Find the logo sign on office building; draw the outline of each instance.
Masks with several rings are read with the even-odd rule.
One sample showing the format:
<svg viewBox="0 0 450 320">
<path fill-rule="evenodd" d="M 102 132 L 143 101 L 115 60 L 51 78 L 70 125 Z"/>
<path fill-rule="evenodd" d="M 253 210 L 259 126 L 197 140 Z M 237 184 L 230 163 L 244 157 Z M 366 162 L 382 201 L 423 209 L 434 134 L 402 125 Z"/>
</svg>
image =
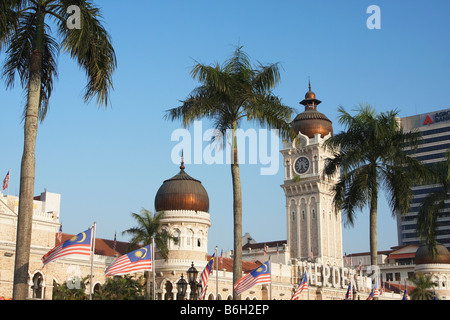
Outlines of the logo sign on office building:
<svg viewBox="0 0 450 320">
<path fill-rule="evenodd" d="M 450 120 L 450 110 L 447 110 L 443 111 L 437 112 L 431 115 L 426 115 L 423 125 L 427 125 L 440 122 L 445 122 Z"/>
</svg>

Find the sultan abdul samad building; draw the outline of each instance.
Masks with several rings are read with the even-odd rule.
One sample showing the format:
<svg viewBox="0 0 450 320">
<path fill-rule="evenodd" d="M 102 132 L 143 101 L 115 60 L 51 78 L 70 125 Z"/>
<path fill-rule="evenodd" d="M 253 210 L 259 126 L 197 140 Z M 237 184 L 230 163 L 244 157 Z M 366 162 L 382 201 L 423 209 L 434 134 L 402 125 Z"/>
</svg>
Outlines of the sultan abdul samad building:
<svg viewBox="0 0 450 320">
<path fill-rule="evenodd" d="M 321 102 L 310 88 L 300 103 L 306 108 L 294 120 L 292 124 L 299 137 L 292 143 L 284 142 L 281 152 L 284 159 L 285 178 L 282 185 L 285 195 L 286 240 L 263 243 L 247 242 L 243 248 L 243 274 L 247 273 L 256 268 L 270 256 L 272 283 L 255 286 L 241 294 L 241 298 L 251 300 L 290 299 L 303 274 L 307 273 L 309 289 L 301 294 L 300 299 L 322 300 L 343 299 L 351 281 L 355 299 L 366 299 L 375 281 L 371 278 L 364 276 L 357 266 L 350 266 L 343 262 L 341 213 L 334 211 L 331 191 L 339 176 L 324 180 L 321 175 L 325 159 L 332 156 L 322 147 L 324 142 L 333 135 L 332 122 L 317 109 Z M 155 260 L 156 296 L 158 300 L 173 300 L 179 298 L 177 283 L 183 277 L 187 281 L 187 270 L 194 265 L 198 272 L 197 280 L 210 258 L 207 251 L 208 233 L 211 226 L 208 194 L 200 181 L 188 175 L 182 162 L 179 173 L 163 182 L 155 197 L 155 212 L 165 212 L 162 222 L 163 227 L 179 240 L 177 244 L 170 242 L 168 260 L 161 259 L 157 251 Z M 29 298 L 51 300 L 54 286 L 68 281 L 73 286 L 76 280 L 90 275 L 90 262 L 87 256 L 67 256 L 42 267 L 41 257 L 62 241 L 69 239 L 74 235 L 63 234 L 61 241 L 56 237 L 60 224 L 60 195 L 45 192 L 35 198 L 33 231 L 29 275 Z M 12 292 L 18 201 L 17 197 L 0 195 L 0 297 L 11 298 Z M 231 300 L 233 293 L 232 274 L 232 252 L 218 261 L 209 277 L 205 299 Z M 125 254 L 127 243 L 96 238 L 95 243 L 93 290 L 97 290 L 106 280 L 104 270 L 119 256 Z M 391 293 L 381 295 L 380 299 L 401 299 L 400 295 Z M 189 285 L 185 298 L 191 298 Z"/>
</svg>

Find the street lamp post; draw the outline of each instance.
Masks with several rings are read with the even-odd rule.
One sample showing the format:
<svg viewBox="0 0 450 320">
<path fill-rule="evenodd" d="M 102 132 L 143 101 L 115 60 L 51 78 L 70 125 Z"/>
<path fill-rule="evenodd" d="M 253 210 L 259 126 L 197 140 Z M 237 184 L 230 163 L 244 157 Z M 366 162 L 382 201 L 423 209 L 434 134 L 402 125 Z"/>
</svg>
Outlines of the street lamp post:
<svg viewBox="0 0 450 320">
<path fill-rule="evenodd" d="M 194 263 L 192 262 L 191 266 L 188 270 L 187 272 L 188 276 L 188 282 L 190 286 L 191 290 L 190 300 L 198 300 L 201 290 L 201 285 L 200 280 L 198 283 L 196 280 L 198 273 L 197 269 L 194 267 Z"/>
</svg>

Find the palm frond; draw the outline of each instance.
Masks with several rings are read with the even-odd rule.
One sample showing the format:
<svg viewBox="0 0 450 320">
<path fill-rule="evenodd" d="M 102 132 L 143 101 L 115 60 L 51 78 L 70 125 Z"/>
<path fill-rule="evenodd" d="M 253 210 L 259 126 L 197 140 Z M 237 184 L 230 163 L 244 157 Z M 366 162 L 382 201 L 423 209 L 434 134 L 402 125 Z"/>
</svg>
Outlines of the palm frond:
<svg viewBox="0 0 450 320">
<path fill-rule="evenodd" d="M 264 93 L 269 92 L 276 87 L 276 86 L 280 81 L 280 63 L 272 63 L 274 64 L 267 65 L 259 64 L 257 70 L 258 70 L 254 77 L 252 81 L 252 85 L 258 93 Z"/>
<path fill-rule="evenodd" d="M 21 13 L 19 13 L 29 5 L 31 1 L 23 0 L 0 0 L 0 53 L 4 45 L 9 46 L 10 42 L 17 30 Z"/>
<path fill-rule="evenodd" d="M 61 4 L 58 8 L 57 15 L 63 18 L 57 21 L 63 51 L 69 53 L 72 58 L 76 60 L 81 68 L 85 71 L 88 83 L 85 88 L 84 98 L 85 102 L 89 102 L 92 98 L 96 97 L 96 101 L 98 105 L 108 106 L 110 92 L 113 88 L 112 76 L 117 65 L 116 55 L 111 42 L 111 38 L 103 25 L 100 10 L 89 1 L 83 0 L 60 0 Z M 80 9 L 81 29 L 68 29 L 66 25 L 66 20 L 70 17 L 66 9 L 71 5 L 77 5 Z"/>
<path fill-rule="evenodd" d="M 249 102 L 244 108 L 247 120 L 256 122 L 263 128 L 274 129 L 278 129 L 282 138 L 285 140 L 293 140 L 295 137 L 295 133 L 289 123 L 294 110 L 294 109 L 288 106 L 284 105 L 278 97 L 271 94 L 253 94 L 251 101 L 249 98 Z"/>
<path fill-rule="evenodd" d="M 30 58 L 32 49 L 33 36 L 36 31 L 36 15 L 32 12 L 25 12 L 20 15 L 17 26 L 16 31 L 9 44 L 9 48 L 6 52 L 6 60 L 3 69 L 2 77 L 5 80 L 7 88 L 13 88 L 15 83 L 15 77 L 17 73 L 19 77 L 21 85 L 26 92 L 29 79 Z M 43 44 L 42 60 L 41 71 L 41 90 L 39 110 L 39 118 L 42 123 L 47 113 L 49 102 L 53 88 L 55 78 L 57 78 L 57 57 L 59 54 L 59 46 L 56 40 L 50 34 L 50 28 L 46 24 L 44 29 Z M 24 107 L 23 118 L 25 115 L 27 106 Z"/>
</svg>

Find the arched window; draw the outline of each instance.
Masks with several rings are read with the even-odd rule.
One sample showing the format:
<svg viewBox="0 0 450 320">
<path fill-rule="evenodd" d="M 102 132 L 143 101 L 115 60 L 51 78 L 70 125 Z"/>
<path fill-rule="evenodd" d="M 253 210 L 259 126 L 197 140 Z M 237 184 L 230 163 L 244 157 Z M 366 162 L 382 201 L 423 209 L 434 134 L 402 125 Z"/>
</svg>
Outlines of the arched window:
<svg viewBox="0 0 450 320">
<path fill-rule="evenodd" d="M 202 242 L 203 238 L 203 232 L 201 231 L 199 231 L 197 235 L 197 246 L 198 248 L 202 247 L 203 241 Z"/>
<path fill-rule="evenodd" d="M 165 289 L 164 300 L 173 300 L 173 291 L 172 293 L 173 286 L 171 282 L 169 281 L 168 280 L 165 284 Z"/>
<path fill-rule="evenodd" d="M 95 284 L 93 289 L 94 293 L 96 293 L 100 292 L 101 286 L 101 284 L 99 283 L 97 283 Z"/>
<path fill-rule="evenodd" d="M 194 235 L 194 232 L 193 231 L 189 229 L 187 232 L 186 239 L 186 245 L 189 247 L 191 247 L 193 243 L 192 243 Z"/>
<path fill-rule="evenodd" d="M 173 233 L 173 237 L 177 239 L 177 245 L 176 245 L 179 249 L 181 246 L 181 231 L 177 229 L 175 229 Z M 174 241 L 174 245 L 175 247 L 175 243 Z"/>
<path fill-rule="evenodd" d="M 44 295 L 43 281 L 43 277 L 41 273 L 37 272 L 33 277 L 32 286 L 31 285 L 32 297 L 34 299 L 43 299 Z"/>
</svg>

